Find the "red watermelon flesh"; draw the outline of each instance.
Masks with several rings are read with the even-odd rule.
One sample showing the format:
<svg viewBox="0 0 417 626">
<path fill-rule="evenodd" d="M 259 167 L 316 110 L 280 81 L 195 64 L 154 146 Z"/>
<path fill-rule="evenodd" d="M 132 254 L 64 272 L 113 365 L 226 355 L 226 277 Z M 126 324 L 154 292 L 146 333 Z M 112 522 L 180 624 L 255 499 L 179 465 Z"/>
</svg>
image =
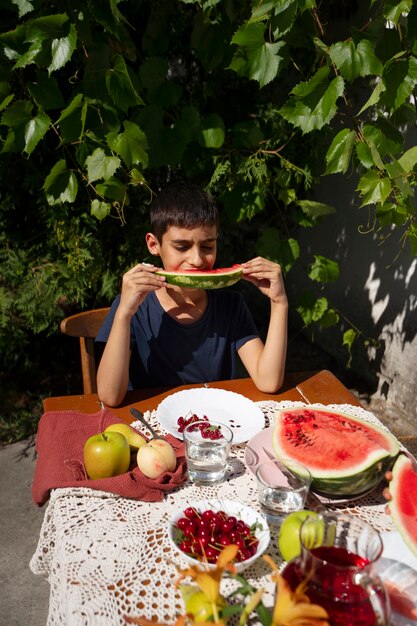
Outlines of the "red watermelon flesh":
<svg viewBox="0 0 417 626">
<path fill-rule="evenodd" d="M 402 453 L 397 459 L 392 469 L 393 477 L 389 484 L 389 488 L 392 498 L 389 505 L 393 521 L 401 534 L 404 540 L 417 557 L 417 463 L 407 456 Z"/>
<path fill-rule="evenodd" d="M 277 416 L 273 436 L 273 448 L 278 458 L 283 459 L 287 458 L 296 460 L 307 466 L 313 477 L 312 485 L 315 490 L 334 496 L 355 495 L 374 487 L 383 477 L 384 472 L 399 450 L 398 442 L 390 433 L 375 425 L 355 417 L 319 407 L 310 406 L 280 411 Z"/>
</svg>

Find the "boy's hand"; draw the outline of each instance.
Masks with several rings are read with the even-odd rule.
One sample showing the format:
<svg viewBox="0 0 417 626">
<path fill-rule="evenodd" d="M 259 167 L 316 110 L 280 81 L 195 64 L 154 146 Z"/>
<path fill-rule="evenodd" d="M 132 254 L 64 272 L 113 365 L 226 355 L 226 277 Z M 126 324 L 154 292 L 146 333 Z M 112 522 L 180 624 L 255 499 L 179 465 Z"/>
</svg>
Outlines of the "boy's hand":
<svg viewBox="0 0 417 626">
<path fill-rule="evenodd" d="M 154 274 L 158 267 L 142 263 L 139 263 L 128 271 L 123 276 L 120 302 L 118 309 L 119 314 L 124 314 L 131 317 L 136 311 L 138 307 L 145 299 L 150 292 L 160 289 L 165 284 L 165 277 Z"/>
<path fill-rule="evenodd" d="M 243 278 L 251 282 L 265 295 L 273 302 L 277 304 L 287 304 L 287 299 L 280 265 L 261 257 L 257 257 L 247 262 L 242 263 L 243 273 Z"/>
</svg>

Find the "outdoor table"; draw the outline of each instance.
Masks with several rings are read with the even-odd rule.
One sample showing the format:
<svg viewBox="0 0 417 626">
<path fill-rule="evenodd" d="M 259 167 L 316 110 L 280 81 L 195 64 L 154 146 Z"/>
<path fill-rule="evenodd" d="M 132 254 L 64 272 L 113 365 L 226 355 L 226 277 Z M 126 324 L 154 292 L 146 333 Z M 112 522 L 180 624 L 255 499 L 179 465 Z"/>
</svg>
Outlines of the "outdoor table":
<svg viewBox="0 0 417 626">
<path fill-rule="evenodd" d="M 49 612 L 47 626 L 113 626 L 126 624 L 123 615 L 138 616 L 170 624 L 183 612 L 182 600 L 174 582 L 178 579 L 176 566 L 185 566 L 186 562 L 171 549 L 167 536 L 168 520 L 173 513 L 200 499 L 234 500 L 259 509 L 254 473 L 246 467 L 244 460 L 245 443 L 232 447 L 230 462 L 232 472 L 228 480 L 216 486 L 202 487 L 187 483 L 165 496 L 162 502 L 150 503 L 120 497 L 104 492 L 86 488 L 54 489 L 48 502 L 37 548 L 30 564 L 33 573 L 47 577 L 51 587 Z M 250 379 L 215 382 L 208 386 L 237 392 L 255 401 L 265 414 L 265 426 L 273 425 L 276 410 L 302 404 L 322 404 L 370 421 L 385 428 L 373 414 L 363 409 L 358 401 L 334 375 L 325 370 L 320 372 L 288 374 L 282 389 L 276 394 L 265 394 L 257 390 Z M 384 511 L 386 501 L 382 495 L 382 484 L 366 495 L 350 502 L 326 504 L 328 508 L 354 514 L 369 522 L 380 531 L 394 530 L 391 519 Z M 129 409 L 134 406 L 144 412 L 151 425 L 164 434 L 156 419 L 156 409 L 163 398 L 172 393 L 199 385 L 187 385 L 174 388 L 128 392 L 124 405 L 110 410 L 127 422 L 133 421 Z M 44 411 L 75 410 L 91 414 L 101 409 L 97 394 L 87 395 L 47 398 L 44 402 Z M 251 583 L 265 589 L 264 602 L 272 606 L 274 595 L 274 586 L 270 579 L 270 568 L 261 558 L 244 573 Z M 272 531 L 268 552 L 278 565 L 282 564 L 277 545 L 277 534 Z M 233 588 L 234 580 L 224 580 L 222 589 L 227 592 Z"/>
</svg>

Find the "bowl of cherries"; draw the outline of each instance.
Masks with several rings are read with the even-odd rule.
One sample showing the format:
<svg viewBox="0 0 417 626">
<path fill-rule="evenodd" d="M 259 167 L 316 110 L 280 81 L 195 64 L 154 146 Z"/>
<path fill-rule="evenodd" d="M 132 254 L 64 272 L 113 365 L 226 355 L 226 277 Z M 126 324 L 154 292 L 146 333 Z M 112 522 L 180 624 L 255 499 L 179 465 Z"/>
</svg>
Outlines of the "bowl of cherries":
<svg viewBox="0 0 417 626">
<path fill-rule="evenodd" d="M 223 548 L 230 544 L 236 544 L 240 548 L 233 563 L 239 573 L 254 563 L 268 547 L 270 539 L 270 533 L 267 521 L 262 514 L 252 508 L 231 500 L 223 500 L 203 500 L 191 503 L 183 509 L 173 514 L 169 520 L 168 535 L 171 547 L 188 563 L 194 565 L 198 562 L 205 563 L 209 569 L 216 567 L 218 556 Z"/>
</svg>

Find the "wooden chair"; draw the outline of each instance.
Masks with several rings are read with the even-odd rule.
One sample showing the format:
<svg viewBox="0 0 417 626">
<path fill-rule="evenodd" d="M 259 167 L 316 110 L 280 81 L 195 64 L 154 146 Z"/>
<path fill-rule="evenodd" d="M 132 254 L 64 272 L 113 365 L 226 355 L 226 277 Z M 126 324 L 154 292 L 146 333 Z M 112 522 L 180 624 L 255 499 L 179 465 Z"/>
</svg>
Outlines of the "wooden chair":
<svg viewBox="0 0 417 626">
<path fill-rule="evenodd" d="M 103 308 L 90 310 L 73 315 L 63 319 L 60 324 L 60 331 L 68 336 L 79 337 L 80 345 L 82 376 L 84 394 L 91 394 L 97 392 L 96 377 L 96 359 L 94 347 L 94 340 L 110 308 L 107 307 Z"/>
</svg>

